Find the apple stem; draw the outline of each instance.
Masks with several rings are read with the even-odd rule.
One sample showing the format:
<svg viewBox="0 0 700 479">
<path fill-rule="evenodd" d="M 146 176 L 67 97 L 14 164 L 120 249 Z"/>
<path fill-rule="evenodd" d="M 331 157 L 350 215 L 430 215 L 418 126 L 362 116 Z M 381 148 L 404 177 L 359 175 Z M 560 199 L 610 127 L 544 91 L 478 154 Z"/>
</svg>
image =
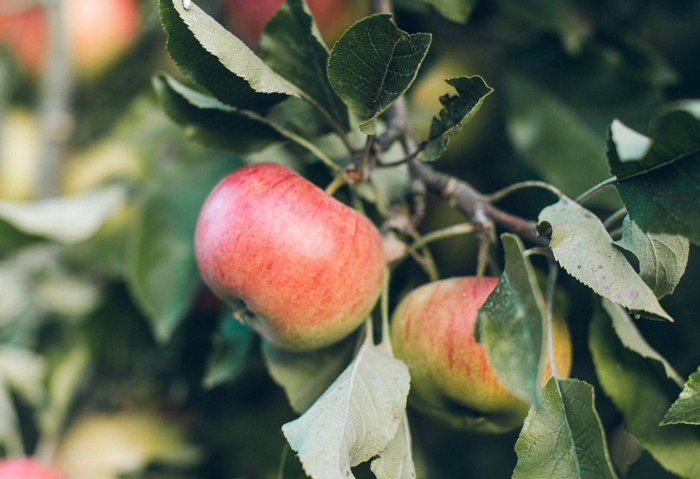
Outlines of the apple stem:
<svg viewBox="0 0 700 479">
<path fill-rule="evenodd" d="M 559 377 L 556 365 L 553 332 L 553 310 L 554 296 L 559 269 L 555 262 L 550 259 L 546 293 L 546 334 L 549 359 L 552 377 L 554 377 L 558 381 Z"/>
<path fill-rule="evenodd" d="M 390 269 L 385 266 L 384 276 L 382 284 L 381 303 L 380 302 L 381 314 L 381 330 L 382 338 L 380 343 L 387 351 L 393 357 L 393 348 L 391 342 L 389 315 L 389 296 L 390 274 Z"/>
<path fill-rule="evenodd" d="M 345 175 L 339 174 L 332 180 L 324 190 L 329 196 L 333 196 L 346 182 Z"/>
</svg>

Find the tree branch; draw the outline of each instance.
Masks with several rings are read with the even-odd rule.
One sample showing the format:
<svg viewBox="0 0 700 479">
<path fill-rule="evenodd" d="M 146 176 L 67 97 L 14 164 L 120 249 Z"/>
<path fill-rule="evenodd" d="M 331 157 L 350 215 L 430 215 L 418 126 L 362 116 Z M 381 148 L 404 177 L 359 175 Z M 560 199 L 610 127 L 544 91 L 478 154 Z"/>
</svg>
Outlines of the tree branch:
<svg viewBox="0 0 700 479">
<path fill-rule="evenodd" d="M 481 194 L 468 183 L 450 175 L 438 171 L 412 154 L 417 151 L 418 146 L 410 131 L 405 97 L 401 96 L 387 111 L 387 120 L 389 128 L 385 138 L 394 138 L 397 131 L 407 157 L 411 157 L 409 164 L 410 171 L 414 179 L 411 186 L 412 200 L 411 224 L 414 228 L 419 224 L 425 213 L 425 194 L 426 188 L 441 196 L 450 205 L 466 216 L 475 227 L 477 232 L 489 234 L 493 231 L 493 224 L 495 223 L 538 245 L 548 245 L 546 239 L 539 237 L 536 231 L 536 223 L 505 212 L 494 206 L 487 197 Z M 373 0 L 374 11 L 378 13 L 392 13 L 391 0 Z"/>
</svg>

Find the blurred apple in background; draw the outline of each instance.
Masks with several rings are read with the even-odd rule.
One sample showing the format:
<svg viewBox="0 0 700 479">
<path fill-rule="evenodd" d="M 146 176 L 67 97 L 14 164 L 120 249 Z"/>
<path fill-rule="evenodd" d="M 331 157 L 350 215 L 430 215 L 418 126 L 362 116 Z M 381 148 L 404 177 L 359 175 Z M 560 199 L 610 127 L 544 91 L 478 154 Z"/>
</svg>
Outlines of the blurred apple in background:
<svg viewBox="0 0 700 479">
<path fill-rule="evenodd" d="M 225 24 L 241 39 L 250 45 L 256 45 L 266 24 L 284 2 L 284 0 L 224 0 Z M 313 14 L 320 31 L 325 41 L 330 45 L 353 23 L 369 13 L 369 0 L 307 0 L 308 5 Z"/>
<path fill-rule="evenodd" d="M 65 0 L 66 28 L 75 68 L 80 75 L 90 77 L 100 72 L 122 54 L 136 39 L 139 26 L 139 14 L 137 0 Z M 43 66 L 48 45 L 48 26 L 46 13 L 37 3 L 22 9 L 22 2 L 16 1 L 0 9 L 0 42 L 8 47 L 25 70 L 33 74 L 37 73 Z"/>
<path fill-rule="evenodd" d="M 8 460 L 0 461 L 0 479 L 68 479 L 51 466 L 45 465 L 31 458 L 18 458 Z"/>
<path fill-rule="evenodd" d="M 19 200 L 31 199 L 37 195 L 37 181 L 41 157 L 41 139 L 40 128 L 37 120 L 30 112 L 20 109 L 11 109 L 0 123 L 0 199 Z"/>
<path fill-rule="evenodd" d="M 55 462 L 71 479 L 118 479 L 125 474 L 139 472 L 151 463 L 166 463 L 176 465 L 188 465 L 197 462 L 200 456 L 199 450 L 187 442 L 183 429 L 176 422 L 154 413 L 144 412 L 122 412 L 109 414 L 97 414 L 81 418 L 68 430 L 57 450 Z"/>
</svg>

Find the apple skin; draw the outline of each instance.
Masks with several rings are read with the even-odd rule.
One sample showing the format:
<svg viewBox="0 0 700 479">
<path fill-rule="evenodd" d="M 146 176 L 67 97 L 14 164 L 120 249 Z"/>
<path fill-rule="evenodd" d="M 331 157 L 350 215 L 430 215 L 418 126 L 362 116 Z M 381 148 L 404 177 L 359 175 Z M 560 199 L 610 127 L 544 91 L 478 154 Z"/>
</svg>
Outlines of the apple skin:
<svg viewBox="0 0 700 479">
<path fill-rule="evenodd" d="M 224 0 L 225 21 L 227 25 L 237 36 L 250 45 L 257 44 L 266 24 L 284 2 L 284 0 Z M 339 0 L 306 0 L 325 41 L 334 42 L 343 32 L 349 26 L 368 12 L 367 1 Z"/>
<path fill-rule="evenodd" d="M 202 279 L 220 297 L 228 301 L 242 300 L 256 317 L 250 318 L 251 326 L 269 341 L 285 349 L 301 351 L 321 348 L 342 339 L 358 327 L 369 314 L 381 292 L 385 263 L 381 237 L 375 226 L 364 216 L 333 198 L 289 168 L 277 164 L 263 163 L 241 168 L 224 178 L 214 189 L 202 207 L 195 233 L 195 252 Z"/>
<path fill-rule="evenodd" d="M 103 70 L 127 49 L 137 37 L 139 25 L 139 14 L 137 0 L 65 0 L 66 28 L 73 62 L 78 73 L 86 77 L 91 77 Z M 7 44 L 27 72 L 37 74 L 43 67 L 49 39 L 46 13 L 40 6 L 34 6 L 0 17 L 0 42 Z"/>
<path fill-rule="evenodd" d="M 473 334 L 477 312 L 498 283 L 498 277 L 457 277 L 429 283 L 410 292 L 398 305 L 393 315 L 391 335 L 396 355 L 406 363 L 411 374 L 411 402 L 418 408 L 456 426 L 483 432 L 498 432 L 505 431 L 521 425 L 529 407 L 526 402 L 512 394 L 500 383 L 488 362 L 484 347 L 475 341 Z M 555 314 L 553 329 L 558 374 L 563 378 L 569 375 L 571 364 L 571 341 L 566 323 Z M 552 376 L 548 364 L 544 376 Z"/>
<path fill-rule="evenodd" d="M 55 469 L 30 458 L 22 457 L 24 458 L 18 458 L 0 461 L 0 479 L 68 479 Z"/>
</svg>

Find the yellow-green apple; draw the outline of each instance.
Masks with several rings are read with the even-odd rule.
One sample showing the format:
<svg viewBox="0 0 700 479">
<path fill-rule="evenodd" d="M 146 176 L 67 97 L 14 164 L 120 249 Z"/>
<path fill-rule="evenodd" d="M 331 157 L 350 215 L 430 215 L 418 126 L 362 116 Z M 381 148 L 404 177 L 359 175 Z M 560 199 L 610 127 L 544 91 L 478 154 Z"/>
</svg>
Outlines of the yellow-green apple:
<svg viewBox="0 0 700 479">
<path fill-rule="evenodd" d="M 24 457 L 0 461 L 0 479 L 68 479 L 64 475 L 59 472 L 56 468 L 42 463 L 30 458 Z"/>
<path fill-rule="evenodd" d="M 224 0 L 225 18 L 226 24 L 237 36 L 250 45 L 256 45 L 266 24 L 284 2 L 284 0 Z M 332 43 L 353 23 L 369 12 L 367 0 L 307 0 L 308 5 L 323 37 L 328 43 Z"/>
<path fill-rule="evenodd" d="M 134 0 L 65 0 L 65 23 L 71 56 L 76 69 L 81 75 L 90 77 L 101 71 L 123 53 L 133 42 L 137 35 L 139 24 L 138 3 Z M 0 42 L 6 44 L 26 70 L 31 73 L 37 73 L 43 65 L 48 47 L 48 24 L 46 11 L 39 6 L 33 6 L 0 16 Z"/>
<path fill-rule="evenodd" d="M 174 465 L 191 465 L 200 458 L 200 451 L 186 440 L 184 428 L 170 418 L 147 411 L 123 411 L 125 412 L 90 414 L 80 418 L 72 424 L 61 440 L 55 456 L 55 463 L 72 479 L 117 479 L 140 471 L 152 463 L 164 463 Z"/>
<path fill-rule="evenodd" d="M 529 406 L 526 402 L 513 394 L 500 383 L 490 365 L 484 347 L 475 341 L 473 334 L 477 312 L 498 283 L 498 277 L 457 277 L 429 283 L 410 292 L 398 305 L 393 315 L 391 335 L 396 355 L 406 363 L 411 374 L 411 401 L 417 408 L 447 421 L 454 425 L 485 432 L 495 432 L 507 430 L 522 424 Z M 571 341 L 566 323 L 555 314 L 553 330 L 557 371 L 560 376 L 568 376 L 571 364 Z M 547 364 L 545 379 L 552 375 Z"/>
<path fill-rule="evenodd" d="M 201 210 L 195 234 L 195 252 L 201 275 L 208 286 L 219 296 L 227 300 L 241 299 L 256 316 L 250 319 L 252 327 L 268 340 L 281 347 L 292 350 L 311 350 L 331 344 L 350 334 L 369 314 L 380 294 L 385 264 L 381 237 L 375 226 L 364 216 L 335 199 L 289 168 L 277 164 L 263 163 L 241 168 L 224 178 L 211 193 Z"/>
<path fill-rule="evenodd" d="M 0 199 L 23 200 L 34 198 L 38 192 L 38 178 L 41 167 L 41 130 L 37 117 L 28 111 L 18 108 L 9 109 L 5 116 L 0 122 L 0 172 Z"/>
</svg>

